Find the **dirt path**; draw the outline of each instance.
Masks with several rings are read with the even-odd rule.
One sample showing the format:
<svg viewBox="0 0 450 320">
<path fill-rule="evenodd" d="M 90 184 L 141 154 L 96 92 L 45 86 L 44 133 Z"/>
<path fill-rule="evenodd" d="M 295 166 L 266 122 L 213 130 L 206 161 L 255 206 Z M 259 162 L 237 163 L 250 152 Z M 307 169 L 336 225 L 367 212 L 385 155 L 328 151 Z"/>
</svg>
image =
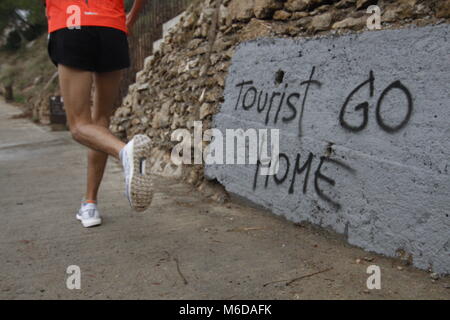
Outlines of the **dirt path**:
<svg viewBox="0 0 450 320">
<path fill-rule="evenodd" d="M 18 109 L 0 101 L 0 299 L 113 299 L 325 299 L 382 299 L 387 298 L 450 299 L 450 278 L 431 281 L 429 273 L 403 265 L 398 261 L 365 252 L 347 245 L 336 236 L 308 226 L 299 226 L 264 212 L 233 203 L 222 205 L 203 199 L 191 186 L 156 177 L 158 189 L 151 207 L 144 215 L 131 212 L 122 194 L 122 175 L 120 167 L 110 160 L 101 190 L 100 207 L 105 222 L 99 228 L 83 229 L 74 217 L 83 191 L 85 171 L 85 149 L 73 142 L 67 132 L 51 132 L 24 119 L 9 119 L 13 115 L 19 113 Z M 367 268 L 371 263 L 381 267 L 381 290 L 366 290 Z M 81 271 L 81 290 L 69 290 L 66 286 L 68 265 L 78 265 Z"/>
</svg>

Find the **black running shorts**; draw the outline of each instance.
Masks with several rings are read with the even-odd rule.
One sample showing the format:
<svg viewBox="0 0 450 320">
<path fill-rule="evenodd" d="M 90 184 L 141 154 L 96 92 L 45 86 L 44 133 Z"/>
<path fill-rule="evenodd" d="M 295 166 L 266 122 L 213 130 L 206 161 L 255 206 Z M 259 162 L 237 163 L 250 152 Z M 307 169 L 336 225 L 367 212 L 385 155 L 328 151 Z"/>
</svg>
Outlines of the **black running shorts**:
<svg viewBox="0 0 450 320">
<path fill-rule="evenodd" d="M 48 49 L 49 55 L 52 61 L 56 65 L 61 64 L 70 67 L 93 72 L 110 72 L 130 67 L 130 62 L 128 42 L 126 33 L 120 30 L 108 27 L 88 26 L 81 26 L 81 29 L 60 29 L 49 34 Z"/>
</svg>

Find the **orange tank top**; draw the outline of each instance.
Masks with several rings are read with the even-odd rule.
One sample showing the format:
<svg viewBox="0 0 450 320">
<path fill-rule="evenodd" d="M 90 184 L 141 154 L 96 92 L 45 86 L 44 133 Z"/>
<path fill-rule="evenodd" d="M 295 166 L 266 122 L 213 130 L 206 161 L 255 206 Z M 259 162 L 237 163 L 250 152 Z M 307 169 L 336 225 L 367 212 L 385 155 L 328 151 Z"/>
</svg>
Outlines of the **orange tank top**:
<svg viewBox="0 0 450 320">
<path fill-rule="evenodd" d="M 109 27 L 121 30 L 127 33 L 126 20 L 126 15 L 124 5 L 124 0 L 46 0 L 46 10 L 48 22 L 48 32 L 50 33 L 63 28 L 82 26 L 98 26 Z"/>
</svg>

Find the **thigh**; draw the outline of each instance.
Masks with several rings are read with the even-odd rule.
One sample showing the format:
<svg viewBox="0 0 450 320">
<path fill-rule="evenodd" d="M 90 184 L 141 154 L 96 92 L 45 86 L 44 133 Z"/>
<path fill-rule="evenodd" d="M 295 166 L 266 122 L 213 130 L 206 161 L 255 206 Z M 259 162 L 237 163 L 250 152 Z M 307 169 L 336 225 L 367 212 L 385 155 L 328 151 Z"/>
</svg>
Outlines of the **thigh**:
<svg viewBox="0 0 450 320">
<path fill-rule="evenodd" d="M 91 112 L 90 108 L 91 102 L 92 74 L 91 72 L 74 68 L 59 64 L 58 69 L 60 86 L 65 108 L 69 123 L 71 126 L 77 123 L 91 123 Z"/>
<path fill-rule="evenodd" d="M 118 69 L 118 71 L 95 73 L 94 74 L 95 91 L 94 98 L 94 108 L 92 113 L 92 117 L 94 121 L 101 125 L 108 126 L 109 124 L 109 119 L 112 114 L 115 102 L 118 97 L 121 83 L 122 71 Z"/>
</svg>

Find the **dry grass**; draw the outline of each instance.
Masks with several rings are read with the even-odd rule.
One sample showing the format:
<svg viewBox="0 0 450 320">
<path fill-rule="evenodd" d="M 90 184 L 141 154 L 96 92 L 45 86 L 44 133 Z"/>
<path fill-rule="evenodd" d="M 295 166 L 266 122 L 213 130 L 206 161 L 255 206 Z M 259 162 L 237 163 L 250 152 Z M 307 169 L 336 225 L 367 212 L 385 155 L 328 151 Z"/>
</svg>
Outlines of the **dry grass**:
<svg viewBox="0 0 450 320">
<path fill-rule="evenodd" d="M 0 86 L 1 88 L 12 83 L 14 91 L 15 101 L 29 109 L 33 103 L 43 92 L 44 87 L 56 70 L 56 69 L 49 59 L 47 51 L 47 35 L 44 34 L 26 46 L 14 52 L 6 51 L 0 51 Z M 56 83 L 53 83 L 45 90 L 49 92 L 56 90 Z"/>
</svg>

